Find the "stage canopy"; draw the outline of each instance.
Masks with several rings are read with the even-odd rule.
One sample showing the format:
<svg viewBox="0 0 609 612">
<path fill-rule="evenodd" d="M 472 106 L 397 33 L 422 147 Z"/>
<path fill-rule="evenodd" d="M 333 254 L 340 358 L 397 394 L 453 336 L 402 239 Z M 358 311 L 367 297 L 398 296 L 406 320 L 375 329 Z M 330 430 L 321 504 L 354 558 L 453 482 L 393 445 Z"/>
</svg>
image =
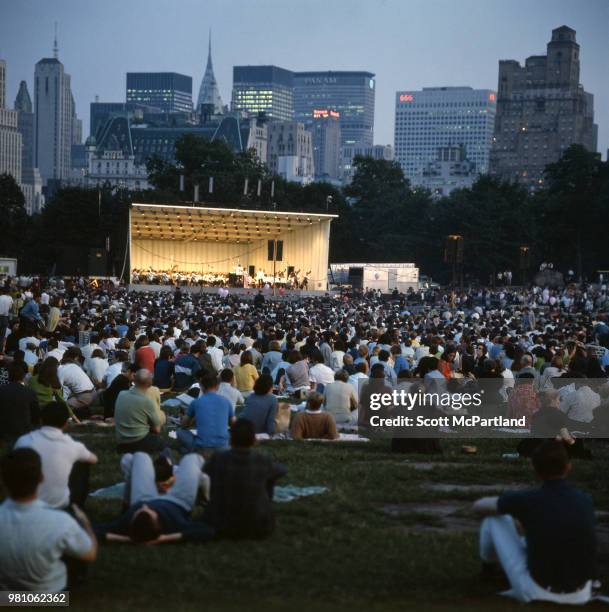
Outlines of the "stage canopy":
<svg viewBox="0 0 609 612">
<path fill-rule="evenodd" d="M 292 267 L 303 274 L 310 272 L 310 289 L 326 290 L 327 284 L 330 222 L 337 215 L 283 212 L 264 210 L 248 210 L 164 204 L 136 204 L 132 205 L 130 216 L 130 237 L 131 269 L 176 270 L 186 271 L 231 273 L 236 265 L 272 273 L 273 263 L 269 241 L 281 241 L 277 248 L 275 265 L 278 272 Z"/>
</svg>

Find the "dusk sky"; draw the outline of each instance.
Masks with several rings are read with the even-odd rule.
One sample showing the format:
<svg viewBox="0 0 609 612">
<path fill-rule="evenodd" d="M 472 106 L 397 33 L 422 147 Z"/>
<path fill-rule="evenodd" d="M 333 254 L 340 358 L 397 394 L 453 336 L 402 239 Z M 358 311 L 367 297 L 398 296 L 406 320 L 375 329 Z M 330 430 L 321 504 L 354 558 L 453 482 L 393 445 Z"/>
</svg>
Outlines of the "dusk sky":
<svg viewBox="0 0 609 612">
<path fill-rule="evenodd" d="M 0 56 L 7 61 L 7 102 L 11 108 L 21 79 L 26 79 L 32 96 L 34 65 L 40 58 L 52 56 L 54 20 L 59 22 L 59 57 L 72 79 L 72 87 L 85 138 L 89 133 L 89 104 L 98 94 L 100 101 L 124 101 L 126 71 L 173 71 L 192 76 L 195 101 L 207 57 L 208 28 L 213 28 L 213 55 L 215 72 L 224 103 L 230 103 L 233 64 L 273 64 L 293 70 L 368 70 L 376 74 L 377 83 L 374 143 L 393 145 L 394 91 L 428 86 L 459 85 L 497 89 L 498 59 L 516 59 L 522 63 L 528 55 L 544 53 L 553 28 L 565 24 L 575 29 L 581 49 L 581 83 L 595 97 L 595 121 L 599 126 L 599 149 L 604 155 L 609 145 L 609 0 L 179 0 L 103 0 L 0 0 Z"/>
</svg>

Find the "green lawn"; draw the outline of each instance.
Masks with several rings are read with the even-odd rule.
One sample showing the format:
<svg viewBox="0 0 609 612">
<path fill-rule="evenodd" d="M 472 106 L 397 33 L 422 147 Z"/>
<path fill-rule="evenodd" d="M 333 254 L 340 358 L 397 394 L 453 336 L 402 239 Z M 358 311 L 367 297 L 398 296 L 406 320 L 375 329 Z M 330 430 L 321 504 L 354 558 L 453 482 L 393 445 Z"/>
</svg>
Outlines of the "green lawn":
<svg viewBox="0 0 609 612">
<path fill-rule="evenodd" d="M 399 456 L 388 452 L 388 441 L 342 444 L 277 441 L 264 442 L 261 447 L 287 466 L 289 471 L 282 484 L 327 486 L 329 492 L 276 506 L 278 527 L 272 539 L 261 542 L 215 542 L 204 545 L 169 545 L 161 547 L 103 546 L 86 586 L 72 593 L 72 607 L 81 610 L 294 610 L 447 610 L 452 609 L 509 610 L 523 607 L 496 596 L 494 586 L 480 583 L 475 532 L 442 528 L 442 520 L 423 509 L 389 514 L 384 507 L 412 502 L 462 501 L 477 498 L 476 492 L 462 491 L 447 493 L 423 488 L 431 483 L 461 484 L 532 483 L 528 462 L 501 460 L 501 453 L 514 450 L 512 441 L 476 441 L 478 453 L 470 457 L 459 452 L 464 440 L 444 443 L 445 454 L 431 460 L 460 464 L 418 471 L 404 461 L 429 461 L 423 456 Z M 74 431 L 101 459 L 92 472 L 92 488 L 110 485 L 121 479 L 111 429 L 81 430 Z M 609 510 L 609 448 L 595 447 L 595 460 L 575 462 L 572 479 L 593 495 L 598 509 Z M 93 520 L 108 520 L 120 511 L 120 501 L 91 498 L 86 509 Z"/>
</svg>

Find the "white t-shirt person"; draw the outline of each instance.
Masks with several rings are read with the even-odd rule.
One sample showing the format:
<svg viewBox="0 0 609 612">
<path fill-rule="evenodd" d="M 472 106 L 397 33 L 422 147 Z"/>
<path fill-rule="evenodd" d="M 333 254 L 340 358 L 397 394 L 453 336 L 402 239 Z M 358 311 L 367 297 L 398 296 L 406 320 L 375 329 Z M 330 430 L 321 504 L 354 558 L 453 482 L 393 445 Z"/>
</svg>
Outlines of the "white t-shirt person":
<svg viewBox="0 0 609 612">
<path fill-rule="evenodd" d="M 96 463 L 98 458 L 81 443 L 76 441 L 57 427 L 44 426 L 20 437 L 15 444 L 15 448 L 27 447 L 37 451 L 41 458 L 44 481 L 38 487 L 38 498 L 53 508 L 64 508 L 69 505 L 70 497 L 68 482 L 74 464 L 79 461 L 90 463 Z"/>
<path fill-rule="evenodd" d="M 67 569 L 61 559 L 64 554 L 78 558 L 88 554 L 93 546 L 91 538 L 72 516 L 63 511 L 50 508 L 42 501 L 38 499 L 27 503 L 20 503 L 8 498 L 0 506 L 0 590 L 21 590 L 47 592 L 59 592 L 67 586 Z"/>
<path fill-rule="evenodd" d="M 70 363 L 62 364 L 58 369 L 58 375 L 59 381 L 63 388 L 64 396 L 67 400 L 72 396 L 88 391 L 94 391 L 94 385 L 82 368 L 75 363 Z"/>
</svg>

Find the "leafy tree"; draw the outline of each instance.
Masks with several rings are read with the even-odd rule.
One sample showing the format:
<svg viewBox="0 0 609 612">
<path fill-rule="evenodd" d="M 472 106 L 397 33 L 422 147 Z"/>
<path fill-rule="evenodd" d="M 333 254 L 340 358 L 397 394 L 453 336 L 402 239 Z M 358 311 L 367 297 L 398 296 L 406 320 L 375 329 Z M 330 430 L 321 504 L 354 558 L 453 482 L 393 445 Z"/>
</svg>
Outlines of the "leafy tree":
<svg viewBox="0 0 609 612">
<path fill-rule="evenodd" d="M 4 256 L 21 258 L 24 253 L 24 236 L 27 230 L 28 222 L 28 218 L 25 207 L 25 198 L 19 186 L 12 175 L 6 174 L 0 175 L 0 217 L 2 220 L 2 230 L 0 233 L 0 253 Z"/>
</svg>

